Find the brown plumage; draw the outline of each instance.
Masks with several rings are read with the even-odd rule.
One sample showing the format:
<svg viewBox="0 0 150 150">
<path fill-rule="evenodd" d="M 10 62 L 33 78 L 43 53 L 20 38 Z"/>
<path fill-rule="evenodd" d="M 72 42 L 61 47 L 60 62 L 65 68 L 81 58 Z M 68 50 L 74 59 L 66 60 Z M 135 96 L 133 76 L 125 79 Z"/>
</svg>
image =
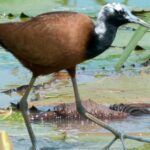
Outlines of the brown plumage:
<svg viewBox="0 0 150 150">
<path fill-rule="evenodd" d="M 88 45 L 87 45 L 90 40 L 92 32 L 94 31 L 94 25 L 91 19 L 87 16 L 82 14 L 71 12 L 56 12 L 54 13 L 50 13 L 44 14 L 25 22 L 13 23 L 0 24 L 0 39 L 1 43 L 5 48 L 16 56 L 22 64 L 33 72 L 34 76 L 43 75 L 58 71 L 62 69 L 66 69 L 71 68 L 80 63 L 86 59 L 86 52 Z"/>
</svg>

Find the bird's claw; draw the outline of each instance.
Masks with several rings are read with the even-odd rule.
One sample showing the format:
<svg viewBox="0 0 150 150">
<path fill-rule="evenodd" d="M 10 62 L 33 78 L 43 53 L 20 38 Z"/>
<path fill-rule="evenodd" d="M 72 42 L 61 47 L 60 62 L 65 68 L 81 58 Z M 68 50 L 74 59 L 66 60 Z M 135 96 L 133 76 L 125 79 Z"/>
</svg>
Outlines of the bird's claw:
<svg viewBox="0 0 150 150">
<path fill-rule="evenodd" d="M 123 148 L 123 150 L 127 150 L 127 148 L 125 146 L 124 141 L 125 137 L 124 139 L 124 134 L 121 133 L 119 138 L 122 144 Z"/>
<path fill-rule="evenodd" d="M 102 150 L 109 150 L 109 149 L 112 145 L 117 139 L 120 139 L 121 142 L 123 147 L 123 150 L 127 150 L 127 148 L 125 147 L 124 140 L 124 136 L 126 135 L 120 132 L 116 132 L 118 133 L 115 133 L 115 137 L 114 138 L 109 144 L 105 146 Z"/>
</svg>

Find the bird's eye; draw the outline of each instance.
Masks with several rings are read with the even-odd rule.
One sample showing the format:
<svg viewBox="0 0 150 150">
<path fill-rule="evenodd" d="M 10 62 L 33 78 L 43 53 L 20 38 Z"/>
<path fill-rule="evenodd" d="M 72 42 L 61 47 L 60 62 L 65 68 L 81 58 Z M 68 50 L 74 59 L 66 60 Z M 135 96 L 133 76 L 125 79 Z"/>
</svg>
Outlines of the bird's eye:
<svg viewBox="0 0 150 150">
<path fill-rule="evenodd" d="M 123 15 L 124 14 L 124 10 L 115 10 L 115 13 L 119 15 Z"/>
<path fill-rule="evenodd" d="M 118 11 L 118 13 L 119 15 L 123 15 L 125 13 L 123 12 L 125 11 L 122 10 Z"/>
</svg>

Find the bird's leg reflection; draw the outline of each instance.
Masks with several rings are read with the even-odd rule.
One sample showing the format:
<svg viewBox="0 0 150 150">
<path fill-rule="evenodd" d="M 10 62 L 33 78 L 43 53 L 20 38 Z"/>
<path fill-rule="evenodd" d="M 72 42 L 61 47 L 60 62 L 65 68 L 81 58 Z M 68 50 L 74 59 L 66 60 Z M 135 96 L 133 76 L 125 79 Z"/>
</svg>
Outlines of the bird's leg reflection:
<svg viewBox="0 0 150 150">
<path fill-rule="evenodd" d="M 20 101 L 20 109 L 25 122 L 25 124 L 27 128 L 29 134 L 32 144 L 32 150 L 37 150 L 36 147 L 36 139 L 30 123 L 28 116 L 28 106 L 27 99 L 32 87 L 33 87 L 33 85 L 36 79 L 35 77 L 32 77 L 30 81 L 29 85 L 24 95 Z"/>
<path fill-rule="evenodd" d="M 86 110 L 82 105 L 79 94 L 76 80 L 75 75 L 73 76 L 71 76 L 71 78 L 74 90 L 75 97 L 77 110 L 80 114 L 81 115 L 86 118 L 94 122 L 107 130 L 108 130 L 112 133 L 113 133 L 115 137 L 114 138 L 108 145 L 103 148 L 106 150 L 108 150 L 114 142 L 118 139 L 120 139 L 123 147 L 123 150 L 127 150 L 126 146 L 125 148 L 124 140 L 127 139 L 137 140 L 138 141 L 150 143 L 150 139 L 148 139 L 140 137 L 131 136 L 124 134 L 120 132 L 108 125 L 106 123 L 95 117 L 86 111 Z"/>
</svg>

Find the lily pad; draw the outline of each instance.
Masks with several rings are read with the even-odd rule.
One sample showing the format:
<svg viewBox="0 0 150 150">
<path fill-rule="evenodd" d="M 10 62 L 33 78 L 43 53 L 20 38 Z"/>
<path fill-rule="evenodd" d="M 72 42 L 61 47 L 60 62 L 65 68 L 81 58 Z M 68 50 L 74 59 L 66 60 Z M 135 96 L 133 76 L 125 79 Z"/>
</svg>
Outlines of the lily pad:
<svg viewBox="0 0 150 150">
<path fill-rule="evenodd" d="M 23 122 L 24 121 L 21 113 L 19 112 L 12 112 L 12 114 L 7 117 L 6 117 L 2 119 L 6 121 L 17 122 Z"/>
</svg>

